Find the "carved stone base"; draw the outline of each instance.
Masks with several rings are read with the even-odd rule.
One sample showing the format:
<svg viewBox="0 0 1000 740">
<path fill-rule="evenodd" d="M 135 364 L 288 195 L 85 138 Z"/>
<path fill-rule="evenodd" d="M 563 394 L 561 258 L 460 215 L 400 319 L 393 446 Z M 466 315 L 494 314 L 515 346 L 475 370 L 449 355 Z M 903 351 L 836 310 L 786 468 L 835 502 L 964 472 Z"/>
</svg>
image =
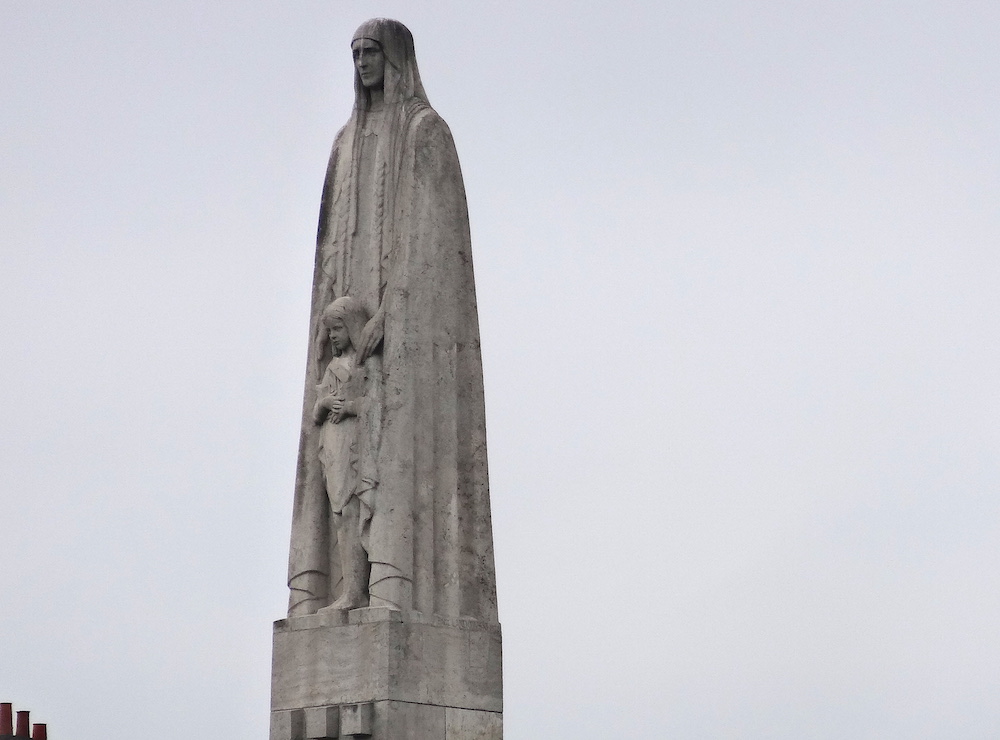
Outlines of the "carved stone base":
<svg viewBox="0 0 1000 740">
<path fill-rule="evenodd" d="M 379 608 L 368 608 L 278 620 L 274 627 L 270 740 L 315 740 L 323 738 L 366 737 L 381 740 L 502 740 L 501 638 L 499 625 L 464 619 L 448 619 Z"/>
</svg>

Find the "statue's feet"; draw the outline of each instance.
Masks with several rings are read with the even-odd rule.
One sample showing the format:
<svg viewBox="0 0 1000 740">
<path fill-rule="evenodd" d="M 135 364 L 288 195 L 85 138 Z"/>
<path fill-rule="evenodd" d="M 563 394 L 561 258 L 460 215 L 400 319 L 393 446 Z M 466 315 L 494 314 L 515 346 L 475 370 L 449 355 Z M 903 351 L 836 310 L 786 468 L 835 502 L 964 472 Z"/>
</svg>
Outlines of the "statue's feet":
<svg viewBox="0 0 1000 740">
<path fill-rule="evenodd" d="M 331 604 L 325 607 L 319 609 L 317 613 L 337 611 L 344 611 L 364 607 L 368 605 L 367 599 L 362 594 L 357 594 L 345 593 Z"/>
</svg>

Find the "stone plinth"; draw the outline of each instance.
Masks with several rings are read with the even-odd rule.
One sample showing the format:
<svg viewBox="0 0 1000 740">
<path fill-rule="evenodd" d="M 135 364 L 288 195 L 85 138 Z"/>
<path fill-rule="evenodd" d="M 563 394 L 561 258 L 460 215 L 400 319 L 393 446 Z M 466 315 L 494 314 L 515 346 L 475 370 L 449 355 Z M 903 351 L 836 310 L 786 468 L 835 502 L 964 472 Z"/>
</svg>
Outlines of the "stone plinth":
<svg viewBox="0 0 1000 740">
<path fill-rule="evenodd" d="M 468 619 L 449 619 L 380 608 L 368 608 L 278 620 L 274 627 L 270 740 L 314 740 L 318 738 L 365 737 L 381 740 L 502 740 L 501 638 L 499 625 Z"/>
</svg>

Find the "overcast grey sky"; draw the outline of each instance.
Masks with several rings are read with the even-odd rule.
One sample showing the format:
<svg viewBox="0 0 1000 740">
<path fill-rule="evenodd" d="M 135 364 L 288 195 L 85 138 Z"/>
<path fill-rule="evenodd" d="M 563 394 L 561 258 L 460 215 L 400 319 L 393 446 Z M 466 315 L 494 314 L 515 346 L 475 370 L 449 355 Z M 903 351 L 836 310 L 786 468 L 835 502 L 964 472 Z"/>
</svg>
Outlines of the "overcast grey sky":
<svg viewBox="0 0 1000 740">
<path fill-rule="evenodd" d="M 1000 7 L 995 1 L 632 2 L 21 2 L 0 0 L 0 682 L 0 699 L 34 711 L 56 740 L 266 738 L 271 621 L 281 618 L 316 217 L 329 145 L 352 105 L 349 37 L 365 18 L 394 16 L 412 28 L 426 92 L 456 138 L 468 189 L 482 324 L 500 613 L 505 638 L 505 738 L 976 739 L 1000 734 L 1000 397 L 997 386 L 1000 363 L 1000 127 L 998 114 Z"/>
</svg>

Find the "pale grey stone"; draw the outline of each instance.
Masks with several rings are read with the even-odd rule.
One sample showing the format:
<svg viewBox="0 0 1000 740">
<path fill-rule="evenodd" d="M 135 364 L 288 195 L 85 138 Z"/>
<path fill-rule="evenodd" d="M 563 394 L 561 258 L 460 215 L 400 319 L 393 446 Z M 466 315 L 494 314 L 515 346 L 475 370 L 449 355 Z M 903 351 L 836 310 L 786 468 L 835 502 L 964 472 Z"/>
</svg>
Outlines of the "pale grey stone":
<svg viewBox="0 0 1000 740">
<path fill-rule="evenodd" d="M 355 609 L 348 612 L 348 624 L 362 624 L 389 621 L 400 622 L 404 621 L 404 616 L 408 622 L 422 619 L 422 614 L 411 612 L 405 615 L 402 611 L 385 607 L 369 607 Z"/>
<path fill-rule="evenodd" d="M 429 105 L 418 73 L 411 34 L 397 22 L 378 18 L 363 25 L 354 38 L 356 103 L 353 114 L 334 142 L 321 207 L 288 576 L 290 617 L 370 606 L 491 622 L 497 621 L 493 548 L 488 487 L 481 355 L 467 207 L 459 162 L 449 128 Z"/>
<path fill-rule="evenodd" d="M 372 740 L 446 740 L 446 707 L 393 701 L 378 702 L 374 705 L 375 713 Z"/>
<path fill-rule="evenodd" d="M 348 122 L 335 138 L 321 201 L 288 572 L 289 617 L 274 623 L 271 740 L 290 740 L 368 736 L 376 740 L 500 740 L 502 736 L 502 672 L 487 468 L 482 366 L 468 214 L 460 166 L 449 128 L 430 106 L 422 86 L 409 30 L 394 20 L 375 19 L 362 25 L 351 42 L 355 63 L 355 107 Z"/>
<path fill-rule="evenodd" d="M 373 704 L 368 702 L 356 704 L 345 704 L 340 707 L 340 732 L 347 737 L 367 737 L 372 735 L 373 721 Z"/>
<path fill-rule="evenodd" d="M 282 625 L 282 629 L 286 630 L 309 629 L 326 626 L 347 624 L 350 612 L 338 610 L 334 611 L 325 611 L 310 615 L 298 617 L 290 617 L 283 620 L 279 620 L 275 622 L 275 628 L 278 629 L 278 625 Z"/>
<path fill-rule="evenodd" d="M 369 701 L 394 700 L 497 712 L 502 711 L 502 668 L 501 635 L 498 625 L 477 623 L 473 620 L 443 620 L 401 621 L 400 614 L 389 610 L 364 610 L 366 621 L 381 615 L 380 621 L 300 628 L 298 623 L 308 621 L 308 617 L 280 620 L 275 623 L 272 670 L 272 706 L 274 710 Z"/>
<path fill-rule="evenodd" d="M 305 740 L 329 740 L 338 738 L 340 734 L 340 708 L 336 706 L 323 706 L 321 707 L 311 707 L 304 710 L 305 718 Z"/>
<path fill-rule="evenodd" d="M 286 710 L 272 711 L 270 717 L 270 727 L 269 740 L 305 740 L 305 718 L 303 709 L 292 709 Z"/>
<path fill-rule="evenodd" d="M 502 714 L 495 712 L 480 711 L 448 707 L 446 711 L 446 731 L 445 740 L 502 740 Z"/>
</svg>

